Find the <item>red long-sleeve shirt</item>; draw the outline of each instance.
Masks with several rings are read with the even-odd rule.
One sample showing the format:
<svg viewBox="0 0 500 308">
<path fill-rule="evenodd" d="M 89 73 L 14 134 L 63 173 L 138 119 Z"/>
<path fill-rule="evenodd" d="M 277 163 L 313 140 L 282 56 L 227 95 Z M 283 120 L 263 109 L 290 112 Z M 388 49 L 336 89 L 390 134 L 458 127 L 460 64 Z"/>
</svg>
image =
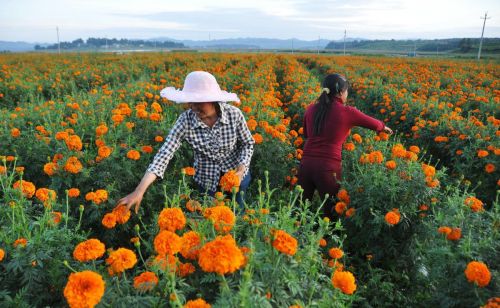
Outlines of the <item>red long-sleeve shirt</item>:
<svg viewBox="0 0 500 308">
<path fill-rule="evenodd" d="M 314 135 L 314 114 L 318 106 L 317 104 L 313 104 L 307 107 L 304 117 L 303 129 L 306 140 L 303 151 L 302 159 L 317 158 L 324 159 L 325 163 L 332 162 L 340 162 L 342 157 L 342 146 L 348 135 L 351 128 L 359 126 L 379 132 L 383 130 L 385 126 L 383 122 L 367 115 L 355 108 L 350 106 L 345 106 L 340 99 L 335 98 L 325 120 L 324 125 L 319 135 Z"/>
</svg>

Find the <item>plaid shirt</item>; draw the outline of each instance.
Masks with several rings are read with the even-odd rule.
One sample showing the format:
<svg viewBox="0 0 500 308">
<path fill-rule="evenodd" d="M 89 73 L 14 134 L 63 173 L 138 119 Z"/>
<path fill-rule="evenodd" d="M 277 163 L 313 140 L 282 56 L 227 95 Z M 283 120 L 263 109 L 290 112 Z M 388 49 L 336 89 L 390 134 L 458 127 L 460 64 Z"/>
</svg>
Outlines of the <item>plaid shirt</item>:
<svg viewBox="0 0 500 308">
<path fill-rule="evenodd" d="M 181 114 L 167 136 L 164 143 L 155 156 L 147 171 L 152 172 L 157 176 L 163 178 L 166 167 L 183 140 L 187 141 L 192 147 L 194 151 L 194 167 L 196 171 L 194 179 L 200 186 L 211 191 L 216 191 L 221 173 L 234 169 L 242 163 L 246 168 L 244 177 L 248 171 L 253 152 L 254 140 L 249 130 L 242 112 L 238 108 L 228 104 L 219 102 L 221 114 L 218 120 L 211 128 L 201 121 L 191 109 L 187 110 Z"/>
</svg>

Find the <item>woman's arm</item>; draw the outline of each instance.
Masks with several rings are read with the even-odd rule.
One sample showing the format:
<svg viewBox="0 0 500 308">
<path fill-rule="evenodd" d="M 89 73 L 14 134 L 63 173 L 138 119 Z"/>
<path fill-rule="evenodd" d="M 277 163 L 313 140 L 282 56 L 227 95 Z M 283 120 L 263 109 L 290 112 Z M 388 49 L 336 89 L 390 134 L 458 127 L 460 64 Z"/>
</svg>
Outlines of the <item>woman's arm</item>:
<svg viewBox="0 0 500 308">
<path fill-rule="evenodd" d="M 238 140 L 242 143 L 240 144 L 241 150 L 240 159 L 240 163 L 236 169 L 236 173 L 239 177 L 241 181 L 245 172 L 249 168 L 254 149 L 253 150 L 255 142 L 247 125 L 243 115 L 240 110 L 238 113 L 238 119 L 236 122 L 237 128 Z"/>
<path fill-rule="evenodd" d="M 119 205 L 126 205 L 129 211 L 135 204 L 135 213 L 137 214 L 144 194 L 150 185 L 152 183 L 156 180 L 157 176 L 153 173 L 149 172 L 146 172 L 141 181 L 132 193 L 121 199 L 118 202 Z"/>
</svg>

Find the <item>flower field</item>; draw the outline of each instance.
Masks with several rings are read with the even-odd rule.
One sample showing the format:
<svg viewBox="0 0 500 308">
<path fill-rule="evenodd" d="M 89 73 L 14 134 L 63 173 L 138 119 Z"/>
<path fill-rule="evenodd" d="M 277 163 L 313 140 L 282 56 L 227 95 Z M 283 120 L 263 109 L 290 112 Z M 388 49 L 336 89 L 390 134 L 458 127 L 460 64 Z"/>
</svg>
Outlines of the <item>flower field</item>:
<svg viewBox="0 0 500 308">
<path fill-rule="evenodd" d="M 500 64 L 493 62 L 480 63 L 462 60 L 308 55 L 180 53 L 105 54 L 0 54 L 0 187 L 0 302 L 2 307 L 64 306 L 77 307 L 396 307 L 499 307 L 500 213 L 498 205 L 500 154 Z M 251 168 L 253 180 L 245 196 L 246 212 L 235 215 L 234 195 L 219 193 L 213 198 L 201 197 L 193 184 L 193 153 L 187 144 L 182 145 L 170 163 L 164 178 L 151 185 L 136 216 L 115 202 L 134 189 L 183 107 L 158 96 L 165 86 L 182 87 L 185 75 L 194 70 L 206 70 L 214 75 L 223 89 L 238 94 L 241 102 L 236 104 L 243 112 L 256 143 Z M 336 221 L 320 218 L 323 200 L 303 201 L 296 175 L 303 148 L 302 116 L 305 109 L 320 93 L 320 82 L 327 73 L 341 73 L 350 80 L 349 103 L 368 114 L 385 121 L 396 133 L 391 136 L 354 128 L 343 147 L 343 187 L 335 198 Z"/>
</svg>

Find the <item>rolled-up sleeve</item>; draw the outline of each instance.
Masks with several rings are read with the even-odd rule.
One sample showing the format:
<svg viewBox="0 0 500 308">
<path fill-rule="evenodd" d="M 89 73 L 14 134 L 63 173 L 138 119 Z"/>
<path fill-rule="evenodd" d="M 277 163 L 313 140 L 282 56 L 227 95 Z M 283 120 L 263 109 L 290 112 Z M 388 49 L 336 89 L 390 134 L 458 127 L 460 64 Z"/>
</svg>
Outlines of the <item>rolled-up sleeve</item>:
<svg viewBox="0 0 500 308">
<path fill-rule="evenodd" d="M 183 112 L 179 117 L 166 138 L 164 143 L 155 156 L 151 164 L 148 166 L 147 171 L 153 173 L 158 177 L 163 178 L 164 174 L 169 162 L 178 148 L 179 148 L 186 133 L 188 128 L 188 120 L 186 112 Z"/>
<path fill-rule="evenodd" d="M 238 139 L 240 142 L 241 151 L 239 159 L 240 163 L 241 164 L 245 165 L 247 169 L 249 168 L 254 149 L 255 142 L 248 127 L 242 112 L 238 110 L 239 111 L 237 117 L 237 124 L 236 122 L 237 127 Z"/>
</svg>

